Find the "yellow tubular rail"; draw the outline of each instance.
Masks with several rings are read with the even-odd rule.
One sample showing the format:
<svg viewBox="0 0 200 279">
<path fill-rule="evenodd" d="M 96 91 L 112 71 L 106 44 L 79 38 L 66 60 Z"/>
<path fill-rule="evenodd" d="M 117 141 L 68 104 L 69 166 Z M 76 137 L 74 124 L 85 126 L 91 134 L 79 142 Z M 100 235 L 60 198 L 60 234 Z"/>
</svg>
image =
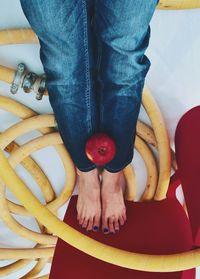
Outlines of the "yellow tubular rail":
<svg viewBox="0 0 200 279">
<path fill-rule="evenodd" d="M 200 8 L 200 0 L 160 0 L 157 6 L 158 9 L 167 10 L 174 10 L 185 9 L 189 9 Z"/>
<path fill-rule="evenodd" d="M 5 66 L 0 65 L 0 80 L 6 82 L 6 83 L 11 84 L 13 81 L 15 74 L 15 69 L 12 69 Z"/>
<path fill-rule="evenodd" d="M 6 29 L 0 30 L 0 45 L 11 44 L 26 44 L 31 43 L 29 44 L 35 43 L 39 43 L 38 37 L 37 36 L 31 28 L 16 28 L 14 29 Z"/>
</svg>

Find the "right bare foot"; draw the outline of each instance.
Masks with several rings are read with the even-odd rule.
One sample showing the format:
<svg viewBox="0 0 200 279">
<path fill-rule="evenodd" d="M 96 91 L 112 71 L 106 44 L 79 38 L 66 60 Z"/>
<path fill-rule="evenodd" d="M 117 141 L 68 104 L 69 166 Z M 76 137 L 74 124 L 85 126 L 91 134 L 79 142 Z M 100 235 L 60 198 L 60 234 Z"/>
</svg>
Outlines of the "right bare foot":
<svg viewBox="0 0 200 279">
<path fill-rule="evenodd" d="M 78 193 L 78 198 L 76 208 L 78 213 L 77 216 L 80 225 L 88 231 L 92 231 L 90 230 L 96 231 L 99 229 L 100 223 L 101 212 L 100 189 L 100 183 L 98 173 L 98 169 L 96 168 L 92 170 L 87 172 L 81 172 L 78 168 L 77 171 L 78 176 L 79 174 Z"/>
<path fill-rule="evenodd" d="M 102 176 L 101 196 L 102 200 L 102 231 L 105 233 L 110 233 L 108 232 L 114 233 L 119 230 L 120 225 L 123 226 L 127 218 L 126 215 L 126 209 L 124 199 L 124 194 L 122 189 L 123 173 L 122 171 L 114 173 L 112 173 L 104 169 Z"/>
</svg>

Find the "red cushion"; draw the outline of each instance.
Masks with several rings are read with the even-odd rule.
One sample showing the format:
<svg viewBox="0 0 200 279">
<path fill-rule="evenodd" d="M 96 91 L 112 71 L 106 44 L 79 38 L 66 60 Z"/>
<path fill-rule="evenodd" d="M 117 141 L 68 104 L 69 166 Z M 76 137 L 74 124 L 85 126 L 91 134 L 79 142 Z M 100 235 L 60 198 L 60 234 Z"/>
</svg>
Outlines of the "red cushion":
<svg viewBox="0 0 200 279">
<path fill-rule="evenodd" d="M 196 106 L 184 114 L 179 121 L 176 129 L 175 136 L 175 141 L 176 157 L 178 168 L 178 174 L 180 178 L 185 198 L 192 229 L 193 233 L 194 241 L 197 246 L 200 246 L 200 231 L 199 233 L 200 225 L 200 106 Z"/>
<path fill-rule="evenodd" d="M 137 202 L 125 201 L 127 212 L 127 220 L 125 224 L 118 233 L 114 234 L 104 235 L 101 231 L 97 232 L 87 232 L 78 224 L 76 207 L 77 195 L 71 197 L 64 219 L 64 222 L 86 235 L 100 242 L 125 250 L 135 252 L 153 254 L 171 254 L 191 250 L 192 248 L 192 236 L 190 226 L 186 215 L 181 205 L 176 199 L 170 198 L 161 201 L 141 202 Z M 108 279 L 106 278 L 125 279 L 146 279 L 163 279 L 168 278 L 172 279 L 179 278 L 190 279 L 195 278 L 195 268 L 187 272 L 157 273 L 142 272 L 120 267 L 97 259 L 71 246 L 59 238 L 56 247 L 51 268 L 50 279 L 60 279 L 71 278 L 75 279 L 82 278 Z"/>
</svg>

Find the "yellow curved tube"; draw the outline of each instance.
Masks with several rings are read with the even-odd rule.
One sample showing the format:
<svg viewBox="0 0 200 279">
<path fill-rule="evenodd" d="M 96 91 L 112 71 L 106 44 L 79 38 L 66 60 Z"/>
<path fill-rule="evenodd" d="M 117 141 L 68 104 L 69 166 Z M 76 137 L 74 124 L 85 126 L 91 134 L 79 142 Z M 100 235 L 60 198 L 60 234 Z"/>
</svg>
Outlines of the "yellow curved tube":
<svg viewBox="0 0 200 279">
<path fill-rule="evenodd" d="M 7 248 L 0 248 L 0 260 L 11 259 L 22 259 L 20 258 L 27 259 L 33 259 L 42 258 L 53 257 L 54 252 L 55 248 L 44 247 L 40 248 L 42 247 L 38 248 L 11 248 L 13 249 Z"/>
<path fill-rule="evenodd" d="M 3 277 L 12 274 L 12 273 L 17 271 L 31 263 L 34 260 L 38 261 L 36 260 L 38 259 L 21 259 L 0 268 L 0 277 Z M 50 258 L 40 258 L 39 257 L 38 262 L 32 270 L 35 270 L 35 274 L 38 270 L 39 272 L 39 268 L 42 267 L 42 263 L 46 262 L 47 263 L 52 257 Z M 6 252 L 8 257 L 10 258 L 11 253 L 12 254 L 14 259 L 19 258 L 19 254 L 17 249 L 17 255 L 16 253 L 16 249 L 10 249 L 9 247 L 9 253 L 7 248 L 5 248 L 6 249 L 5 252 Z M 4 249 L 4 248 L 0 248 L 0 253 L 4 254 Z M 35 248 L 36 247 L 42 247 L 42 245 L 36 244 Z M 27 251 L 26 248 L 24 249 L 25 253 Z M 30 254 L 30 252 L 28 249 L 28 253 Z M 21 278 L 26 278 L 26 277 L 19 277 Z M 28 274 L 24 275 L 26 276 Z M 29 278 L 31 277 L 27 277 L 27 278 Z M 29 272 L 28 273 L 29 275 Z"/>
<path fill-rule="evenodd" d="M 137 121 L 136 132 L 139 137 L 140 137 L 149 144 L 150 144 L 157 149 L 158 149 L 158 145 L 157 142 L 153 129 L 147 124 L 140 120 Z M 171 153 L 172 166 L 174 170 L 177 170 L 177 164 L 174 150 L 170 147 Z"/>
<path fill-rule="evenodd" d="M 168 135 L 166 127 L 166 123 L 165 123 L 159 108 L 155 100 L 151 94 L 150 91 L 146 85 L 144 87 L 142 98 L 142 104 L 148 115 L 151 121 L 152 125 L 156 138 L 158 146 L 159 157 L 160 159 L 159 172 L 159 176 L 157 189 L 154 198 L 156 200 L 161 200 L 165 198 L 166 198 L 166 196 L 169 184 L 171 172 L 171 155 L 170 144 Z"/>
<path fill-rule="evenodd" d="M 144 192 L 143 196 L 143 200 L 151 200 L 154 196 L 155 191 L 157 186 L 158 174 L 157 165 L 155 159 L 151 150 L 148 146 L 140 137 L 136 135 L 135 143 L 133 147 L 134 148 L 135 147 L 136 149 L 140 154 L 144 161 L 145 165 L 147 169 L 147 178 L 146 189 Z M 126 184 L 125 193 L 124 195 L 126 200 L 133 201 L 135 201 L 136 195 L 136 179 L 135 172 L 133 167 L 130 163 L 128 166 L 123 169 L 123 172 Z"/>
<path fill-rule="evenodd" d="M 157 9 L 168 10 L 188 9 L 200 8 L 200 0 L 160 0 L 157 6 Z"/>
<path fill-rule="evenodd" d="M 39 259 L 35 266 L 27 273 L 19 279 L 25 279 L 36 278 L 37 275 L 43 270 L 47 263 L 49 258 L 43 258 Z"/>
<path fill-rule="evenodd" d="M 11 84 L 13 82 L 15 75 L 15 69 L 12 69 L 5 66 L 0 65 L 0 80 L 6 82 L 6 83 Z"/>
<path fill-rule="evenodd" d="M 153 129 L 147 124 L 140 120 L 137 121 L 136 130 L 138 136 L 139 136 L 149 144 L 150 144 L 157 149 L 158 149 L 158 145 L 157 142 Z M 175 154 L 174 150 L 170 147 L 171 153 L 172 166 L 174 170 L 177 170 L 177 164 L 175 156 Z"/>
<path fill-rule="evenodd" d="M 11 44 L 22 44 L 20 43 L 26 44 L 39 43 L 38 37 L 37 36 L 34 31 L 30 28 L 14 28 L 12 29 L 6 29 L 0 30 L 0 45 Z"/>
<path fill-rule="evenodd" d="M 36 181 L 40 188 L 44 196 L 46 202 L 50 202 L 55 197 L 55 193 L 53 188 L 48 178 L 38 164 L 30 157 L 26 158 L 21 162 L 21 163 L 33 177 Z M 8 152 L 11 153 L 18 149 L 19 147 L 18 143 L 12 142 L 4 149 Z M 1 104 L 0 106 L 1 108 Z"/>
<path fill-rule="evenodd" d="M 11 113 L 12 113 L 20 118 L 25 119 L 34 116 L 38 115 L 39 114 L 32 109 L 23 104 L 18 101 L 8 97 L 0 95 L 0 108 L 1 108 Z M 39 131 L 44 134 L 47 133 L 54 132 L 55 130 L 55 128 L 50 127 L 46 127 L 44 128 L 40 128 Z"/>
<path fill-rule="evenodd" d="M 136 193 L 136 178 L 135 171 L 132 165 L 130 164 L 124 168 L 123 171 L 124 176 L 126 184 L 124 196 L 125 199 L 129 201 L 135 201 Z"/>
<path fill-rule="evenodd" d="M 20 122 L 8 128 L 5 132 L 0 135 L 0 145 L 3 150 L 10 142 L 11 142 L 19 136 L 27 132 L 44 127 L 48 126 L 49 127 L 54 127 L 55 125 L 55 120 L 54 115 L 50 114 L 45 114 L 47 115 L 37 115 Z M 61 147 L 63 151 L 59 153 L 62 159 L 63 157 L 63 164 L 65 169 L 68 174 L 68 178 L 66 182 L 66 184 L 60 195 L 54 200 L 47 204 L 47 206 L 51 211 L 55 211 L 56 210 L 64 204 L 72 193 L 75 182 L 76 177 L 75 174 L 75 168 L 72 160 L 67 150 L 64 146 L 58 146 L 57 149 L 58 151 Z"/>
<path fill-rule="evenodd" d="M 153 130 L 149 125 L 138 119 L 136 127 L 136 131 L 137 135 L 148 143 L 157 148 L 157 141 Z"/>
<path fill-rule="evenodd" d="M 46 175 L 37 163 L 30 157 L 26 157 L 21 163 L 32 176 L 40 187 L 41 191 L 44 196 L 45 202 L 49 203 L 50 202 L 55 198 L 55 193 L 53 188 L 47 176 Z M 16 213 L 15 210 L 15 206 L 17 206 L 17 208 L 21 209 L 21 206 L 18 205 L 11 201 L 6 201 L 6 197 L 2 202 L 3 203 L 4 201 L 4 211 L 6 210 L 9 216 L 17 223 L 10 213 L 9 206 L 11 203 L 11 212 Z M 10 153 L 19 148 L 19 146 L 16 142 L 11 142 L 5 149 L 6 151 Z M 1 219 L 2 217 L 5 223 L 11 228 L 7 222 L 8 222 L 7 218 L 5 221 L 5 218 L 6 214 L 2 215 L 1 213 Z M 41 230 L 43 226 L 39 224 L 36 219 L 36 221 Z M 3 200 L 3 191 L 1 194 Z M 12 212 L 12 210 L 14 206 L 14 210 Z M 18 228 L 17 231 L 19 231 Z"/>
<path fill-rule="evenodd" d="M 40 187 L 43 194 L 46 202 L 50 202 L 55 196 L 54 190 L 53 189 L 47 177 L 41 169 L 37 164 L 31 157 L 27 157 L 21 162 L 24 167 L 30 172 Z M 22 104 L 17 101 L 12 99 L 5 96 L 0 96 L 0 108 L 6 110 L 11 113 L 23 119 L 30 118 L 28 117 L 34 116 L 39 114 L 28 107 Z M 23 209 L 25 208 L 11 201 L 7 201 L 8 203 L 9 210 L 13 213 L 15 213 L 21 215 L 29 215 L 27 211 Z M 7 146 L 6 146 L 5 150 L 10 153 L 14 150 L 20 146 L 16 142 L 12 142 Z M 57 131 L 53 128 L 45 128 L 47 127 L 39 129 L 39 130 L 42 134 L 46 134 L 47 133 Z M 57 149 L 58 153 L 62 151 Z"/>
<path fill-rule="evenodd" d="M 57 241 L 57 237 L 50 235 L 46 234 L 42 234 L 38 232 L 33 231 L 25 227 L 18 222 L 16 220 L 10 213 L 7 205 L 7 201 L 5 197 L 5 189 L 4 185 L 0 180 L 0 216 L 1 218 L 8 227 L 17 234 L 30 240 L 35 241 L 39 243 L 48 244 L 56 244 Z"/>
<path fill-rule="evenodd" d="M 4 277 L 9 275 L 13 273 L 14 272 L 16 272 L 23 268 L 32 262 L 32 259 L 23 259 L 21 260 L 22 259 L 18 260 L 13 263 L 7 265 L 0 268 L 0 277 Z"/>
<path fill-rule="evenodd" d="M 158 181 L 158 171 L 157 167 L 156 160 L 151 150 L 145 142 L 138 136 L 136 136 L 135 144 L 136 148 L 140 153 L 144 159 L 147 171 L 147 178 L 148 176 L 146 188 L 140 199 L 140 201 L 143 201 L 152 200 L 155 194 L 156 189 Z"/>
<path fill-rule="evenodd" d="M 55 196 L 54 192 L 51 185 L 48 180 L 48 179 L 44 173 L 37 164 L 31 157 L 23 159 L 22 164 L 33 176 L 37 182 L 40 186 L 41 190 L 44 195 L 45 201 L 48 202 L 52 200 Z M 38 114 L 37 113 L 28 108 L 24 105 L 21 104 L 14 100 L 4 96 L 0 96 L 0 107 L 6 109 L 11 112 L 15 114 L 20 111 L 20 115 L 24 118 L 31 116 Z M 7 203 L 4 194 L 4 198 L 1 193 L 1 201 L 0 206 L 4 206 L 2 210 L 0 210 L 2 220 L 6 223 L 9 228 L 19 234 L 19 225 L 22 226 L 20 223 L 17 223 L 10 213 L 8 207 L 8 201 Z M 22 259 L 10 264 L 0 268 L 0 277 L 6 276 L 24 267 L 33 260 L 24 260 Z M 46 264 L 50 258 L 43 258 L 38 260 L 37 264 L 33 268 L 33 269 L 21 278 L 29 278 L 26 276 L 33 275 L 37 275 L 43 268 Z M 6 210 L 9 215 L 17 224 L 15 231 L 12 226 L 8 225 L 5 219 L 2 215 L 4 215 Z M 5 150 L 10 153 L 17 149 L 19 146 L 17 143 L 13 142 L 7 146 Z M 48 230 L 43 226 L 38 223 L 39 227 L 43 233 Z M 57 240 L 57 237 L 53 236 L 50 236 L 51 238 L 55 239 L 54 244 Z M 49 235 L 46 235 L 46 241 L 49 239 Z M 53 130 L 53 128 L 49 128 L 49 130 Z M 30 235 L 30 232 L 27 233 Z M 35 246 L 39 246 L 38 244 Z"/>
</svg>

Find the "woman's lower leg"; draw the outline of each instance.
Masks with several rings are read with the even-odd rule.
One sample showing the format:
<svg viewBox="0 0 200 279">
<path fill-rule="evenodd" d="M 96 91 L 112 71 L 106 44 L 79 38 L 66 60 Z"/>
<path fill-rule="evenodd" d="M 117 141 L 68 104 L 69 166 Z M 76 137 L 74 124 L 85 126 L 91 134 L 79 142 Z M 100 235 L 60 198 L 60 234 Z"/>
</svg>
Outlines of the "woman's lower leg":
<svg viewBox="0 0 200 279">
<path fill-rule="evenodd" d="M 116 154 L 113 160 L 104 165 L 104 171 L 102 177 L 102 189 L 101 193 L 102 201 L 102 228 L 114 232 L 119 229 L 119 225 L 123 225 L 126 220 L 126 211 L 123 194 L 121 186 L 122 170 L 132 161 L 134 152 L 133 151 L 136 133 L 136 126 L 141 104 L 142 94 L 145 77 L 150 67 L 150 61 L 144 53 L 149 43 L 150 33 L 150 27 L 149 23 L 157 4 L 157 0 L 150 0 L 146 1 L 142 0 L 128 0 L 120 1 L 101 0 L 96 1 L 94 21 L 94 27 L 98 44 L 99 53 L 98 74 L 98 90 L 97 94 L 100 100 L 100 130 L 110 135 L 116 141 Z"/>
<path fill-rule="evenodd" d="M 77 216 L 80 225 L 88 230 L 99 226 L 101 212 L 100 197 L 100 184 L 98 178 L 96 165 L 91 162 L 87 157 L 85 153 L 85 145 L 86 141 L 91 135 L 97 131 L 98 123 L 98 113 L 96 109 L 96 98 L 92 76 L 94 72 L 94 66 L 90 25 L 92 4 L 93 0 L 81 0 L 75 1 L 67 0 L 28 0 L 20 0 L 25 15 L 40 41 L 40 56 L 47 78 L 47 87 L 49 96 L 49 100 L 53 110 L 59 131 L 64 143 L 76 166 L 79 180 L 78 187 Z"/>
</svg>

